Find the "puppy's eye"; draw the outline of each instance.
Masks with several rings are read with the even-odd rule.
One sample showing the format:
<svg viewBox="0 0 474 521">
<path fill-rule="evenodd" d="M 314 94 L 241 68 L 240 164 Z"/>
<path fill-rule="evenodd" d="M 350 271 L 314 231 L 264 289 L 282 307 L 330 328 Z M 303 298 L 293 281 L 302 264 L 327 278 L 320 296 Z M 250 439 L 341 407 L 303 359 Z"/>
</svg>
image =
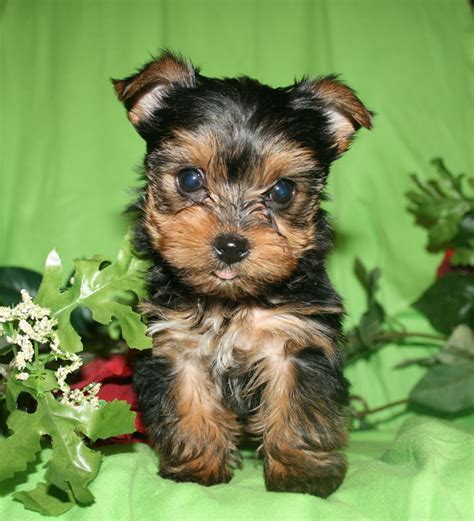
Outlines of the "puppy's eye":
<svg viewBox="0 0 474 521">
<path fill-rule="evenodd" d="M 196 192 L 204 187 L 203 177 L 201 173 L 198 169 L 190 168 L 186 168 L 179 173 L 177 177 L 177 182 L 179 187 L 183 192 L 188 193 L 192 193 Z"/>
<path fill-rule="evenodd" d="M 295 186 L 293 182 L 289 180 L 285 179 L 281 179 L 276 183 L 268 193 L 268 196 L 270 200 L 280 206 L 287 206 L 292 200 L 294 196 L 295 192 Z"/>
</svg>

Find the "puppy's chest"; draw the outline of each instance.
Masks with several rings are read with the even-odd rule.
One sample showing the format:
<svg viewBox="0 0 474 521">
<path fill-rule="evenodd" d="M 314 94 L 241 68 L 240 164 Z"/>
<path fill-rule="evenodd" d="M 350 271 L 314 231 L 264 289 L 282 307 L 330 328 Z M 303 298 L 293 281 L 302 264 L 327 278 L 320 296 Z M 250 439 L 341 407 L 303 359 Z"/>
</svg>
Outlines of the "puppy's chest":
<svg viewBox="0 0 474 521">
<path fill-rule="evenodd" d="M 231 311 L 216 308 L 208 310 L 199 321 L 185 313 L 173 316 L 163 313 L 163 320 L 150 324 L 149 329 L 154 338 L 154 351 L 156 355 L 166 355 L 175 358 L 198 358 L 219 373 L 238 371 L 250 366 L 261 356 L 281 353 L 289 337 L 288 330 L 291 322 L 294 328 L 300 320 L 286 314 L 255 306 L 248 306 Z"/>
</svg>

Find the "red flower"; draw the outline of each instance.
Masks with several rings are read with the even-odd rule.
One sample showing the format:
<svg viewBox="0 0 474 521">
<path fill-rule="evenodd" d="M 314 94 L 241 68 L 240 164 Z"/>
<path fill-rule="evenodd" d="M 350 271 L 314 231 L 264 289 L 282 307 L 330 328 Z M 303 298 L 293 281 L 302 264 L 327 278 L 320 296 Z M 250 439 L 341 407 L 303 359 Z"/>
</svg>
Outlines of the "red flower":
<svg viewBox="0 0 474 521">
<path fill-rule="evenodd" d="M 451 272 L 455 272 L 468 275 L 474 275 L 474 268 L 469 266 L 456 265 L 452 265 L 451 260 L 456 251 L 455 249 L 447 249 L 441 263 L 437 269 L 437 279 L 439 279 Z"/>
<path fill-rule="evenodd" d="M 131 405 L 131 409 L 137 413 L 135 423 L 136 429 L 136 433 L 111 438 L 107 441 L 113 443 L 120 443 L 141 442 L 145 441 L 144 435 L 145 430 L 141 421 L 141 415 L 137 411 L 138 409 L 137 398 L 132 385 L 133 365 L 133 356 L 130 351 L 127 356 L 119 355 L 114 355 L 109 358 L 97 358 L 86 364 L 81 369 L 81 380 L 70 386 L 73 388 L 81 388 L 93 382 L 102 384 L 98 394 L 99 399 L 107 401 L 112 401 L 116 399 L 126 401 Z"/>
<path fill-rule="evenodd" d="M 441 278 L 450 272 L 454 270 L 453 269 L 450 262 L 456 250 L 452 249 L 447 249 L 440 265 L 438 266 L 437 271 L 437 279 Z"/>
</svg>

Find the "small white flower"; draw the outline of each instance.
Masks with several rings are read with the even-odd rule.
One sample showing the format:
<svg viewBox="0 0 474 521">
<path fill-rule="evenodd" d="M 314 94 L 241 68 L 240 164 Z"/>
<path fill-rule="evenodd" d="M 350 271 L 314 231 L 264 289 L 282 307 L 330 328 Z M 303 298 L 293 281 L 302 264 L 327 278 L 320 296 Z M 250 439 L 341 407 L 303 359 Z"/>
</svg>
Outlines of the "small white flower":
<svg viewBox="0 0 474 521">
<path fill-rule="evenodd" d="M 33 342 L 44 345 L 48 344 L 51 352 L 56 360 L 60 359 L 70 363 L 67 365 L 60 365 L 55 372 L 59 389 L 62 393 L 61 403 L 73 406 L 89 404 L 97 408 L 99 407 L 98 393 L 102 384 L 92 383 L 81 390 L 77 389 L 72 390 L 66 382 L 67 377 L 81 367 L 83 361 L 77 354 L 64 351 L 61 348 L 57 328 L 58 322 L 56 318 L 52 317 L 49 309 L 34 304 L 32 298 L 25 289 L 20 291 L 22 300 L 15 308 L 0 307 L 0 337 L 6 334 L 5 328 L 1 324 L 7 322 L 19 322 L 14 326 L 15 330 L 12 335 L 6 337 L 7 342 L 19 346 L 19 350 L 10 365 L 20 371 L 16 376 L 19 381 L 26 381 L 30 375 L 25 370 L 28 363 L 32 361 L 35 354 Z"/>
<path fill-rule="evenodd" d="M 8 307 L 0 307 L 0 323 L 4 323 L 13 320 L 12 315 L 12 309 Z"/>
<path fill-rule="evenodd" d="M 25 369 L 26 365 L 26 360 L 23 352 L 20 351 L 15 357 L 13 360 L 12 365 L 19 370 L 21 370 Z"/>
</svg>

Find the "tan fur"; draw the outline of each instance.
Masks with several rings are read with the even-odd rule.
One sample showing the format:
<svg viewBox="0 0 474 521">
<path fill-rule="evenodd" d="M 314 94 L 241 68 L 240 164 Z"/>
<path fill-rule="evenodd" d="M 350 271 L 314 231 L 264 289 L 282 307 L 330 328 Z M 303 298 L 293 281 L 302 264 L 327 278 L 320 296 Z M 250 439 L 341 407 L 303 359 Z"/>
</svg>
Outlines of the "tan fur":
<svg viewBox="0 0 474 521">
<path fill-rule="evenodd" d="M 149 329 L 154 338 L 154 355 L 169 359 L 177 369 L 172 398 L 177 405 L 180 431 L 184 442 L 175 445 L 180 452 L 162 461 L 163 472 L 168 476 L 191 475 L 200 482 L 211 483 L 230 479 L 234 453 L 238 439 L 244 431 L 263 439 L 263 447 L 266 454 L 268 479 L 283 479 L 282 483 L 295 478 L 292 464 L 307 468 L 309 459 L 318 467 L 324 467 L 324 458 L 335 458 L 328 451 L 342 447 L 346 441 L 343 432 L 337 439 L 325 432 L 326 422 L 324 415 L 319 416 L 317 424 L 306 421 L 306 415 L 292 399 L 295 383 L 295 372 L 291 357 L 309 345 L 323 350 L 330 360 L 334 355 L 334 334 L 323 325 L 305 318 L 305 314 L 318 313 L 339 313 L 340 309 L 295 307 L 291 310 L 286 306 L 269 309 L 262 308 L 253 302 L 231 311 L 221 306 L 218 301 L 209 300 L 206 304 L 206 313 L 202 315 L 194 309 L 175 311 L 157 307 L 150 303 L 141 307 L 144 312 L 155 317 L 160 317 L 158 321 L 150 320 Z M 251 368 L 255 368 L 255 377 L 242 392 L 250 394 L 263 385 L 264 390 L 259 407 L 248 424 L 239 425 L 233 412 L 225 404 L 220 387 L 220 376 L 230 370 L 245 372 Z M 294 440 L 299 438 L 298 427 L 302 423 L 316 445 L 323 435 L 325 445 L 301 450 L 294 447 Z M 307 472 L 314 477 L 314 467 Z M 332 439 L 331 446 L 327 446 L 327 439 Z"/>
<path fill-rule="evenodd" d="M 217 137 L 209 131 L 195 132 L 176 130 L 171 140 L 163 145 L 160 151 L 160 159 L 166 163 L 166 169 L 158 173 L 148 173 L 150 178 L 145 205 L 144 222 L 153 246 L 171 264 L 178 269 L 179 275 L 184 281 L 206 294 L 223 296 L 233 299 L 258 293 L 264 285 L 274 284 L 290 276 L 296 267 L 299 258 L 314 245 L 316 231 L 313 220 L 309 219 L 306 227 L 294 228 L 285 213 L 273 215 L 276 227 L 269 226 L 266 210 L 257 199 L 281 177 L 290 178 L 315 167 L 315 161 L 310 152 L 287 143 L 276 141 L 261 151 L 261 160 L 256 163 L 252 177 L 247 181 L 246 200 L 253 205 L 247 222 L 239 222 L 231 209 L 241 204 L 237 199 L 238 189 L 227 183 L 225 170 L 219 161 Z M 224 283 L 212 274 L 223 267 L 215 254 L 213 244 L 216 237 L 221 234 L 233 234 L 242 235 L 249 241 L 251 253 L 248 260 L 241 262 L 237 268 L 238 276 L 231 285 Z M 178 192 L 176 176 L 185 165 L 192 165 L 202 171 L 209 195 L 196 206 Z M 317 204 L 307 192 L 303 181 L 298 184 L 292 212 L 306 213 L 314 210 Z M 162 213 L 155 207 L 156 193 L 161 193 L 168 202 L 168 207 Z"/>
<path fill-rule="evenodd" d="M 179 421 L 179 430 L 184 440 L 177 453 L 173 454 L 173 463 L 165 460 L 161 462 L 162 468 L 166 468 L 166 473 L 187 474 L 202 483 L 209 483 L 227 481 L 231 476 L 231 467 L 234 462 L 233 454 L 236 450 L 236 444 L 239 434 L 239 428 L 236 421 L 235 415 L 221 404 L 215 386 L 208 378 L 204 368 L 199 360 L 192 356 L 188 357 L 184 356 L 178 359 L 174 389 L 172 398 L 175 402 Z"/>
<path fill-rule="evenodd" d="M 333 331 L 318 322 L 304 317 L 312 313 L 337 313 L 341 310 L 337 308 L 300 308 L 296 306 L 291 310 L 285 306 L 268 309 L 262 308 L 256 303 L 250 303 L 239 307 L 230 312 L 217 301 L 210 300 L 204 316 L 195 313 L 193 309 L 176 311 L 158 307 L 150 303 L 142 307 L 142 311 L 159 319 L 150 321 L 149 330 L 154 337 L 154 354 L 159 355 L 174 356 L 174 352 L 179 352 L 180 356 L 201 357 L 209 367 L 215 363 L 221 373 L 231 368 L 237 359 L 242 371 L 247 370 L 257 362 L 268 359 L 280 362 L 309 346 L 322 349 L 330 360 L 334 355 L 334 341 L 338 341 Z M 268 377 L 262 375 L 261 382 Z"/>
</svg>

